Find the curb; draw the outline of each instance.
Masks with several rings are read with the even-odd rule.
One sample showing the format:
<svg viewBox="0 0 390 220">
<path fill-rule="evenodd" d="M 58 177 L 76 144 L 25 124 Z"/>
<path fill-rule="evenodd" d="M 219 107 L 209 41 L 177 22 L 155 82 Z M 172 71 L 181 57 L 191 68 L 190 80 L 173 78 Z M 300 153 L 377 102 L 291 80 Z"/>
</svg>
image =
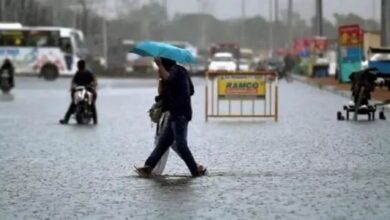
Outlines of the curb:
<svg viewBox="0 0 390 220">
<path fill-rule="evenodd" d="M 311 82 L 307 80 L 307 77 L 292 74 L 293 79 L 304 84 L 317 88 L 321 90 L 327 91 L 340 96 L 350 99 L 351 97 L 352 96 L 350 91 L 348 91 L 340 90 L 333 86 L 326 86 L 322 85 L 319 83 Z M 385 105 L 384 108 L 386 112 L 390 112 L 390 105 Z"/>
</svg>

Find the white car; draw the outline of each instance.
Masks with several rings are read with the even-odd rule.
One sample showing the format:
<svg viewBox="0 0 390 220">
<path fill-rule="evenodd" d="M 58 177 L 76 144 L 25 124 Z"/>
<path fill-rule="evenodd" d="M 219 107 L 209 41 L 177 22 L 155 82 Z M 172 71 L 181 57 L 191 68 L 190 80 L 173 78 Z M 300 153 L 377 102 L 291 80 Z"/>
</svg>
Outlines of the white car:
<svg viewBox="0 0 390 220">
<path fill-rule="evenodd" d="M 208 70 L 211 71 L 234 71 L 238 68 L 237 67 L 236 61 L 231 53 L 216 53 L 212 59 L 209 65 Z"/>
<path fill-rule="evenodd" d="M 241 59 L 240 62 L 239 67 L 240 71 L 249 71 L 251 70 L 250 61 L 246 59 Z"/>
</svg>

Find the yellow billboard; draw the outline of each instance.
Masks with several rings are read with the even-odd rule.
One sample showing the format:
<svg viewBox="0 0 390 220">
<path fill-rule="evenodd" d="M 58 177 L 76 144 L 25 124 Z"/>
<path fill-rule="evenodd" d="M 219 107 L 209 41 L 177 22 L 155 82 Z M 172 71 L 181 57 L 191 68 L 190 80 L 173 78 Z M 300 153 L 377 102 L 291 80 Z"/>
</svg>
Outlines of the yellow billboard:
<svg viewBox="0 0 390 220">
<path fill-rule="evenodd" d="M 264 79 L 248 78 L 239 78 L 241 79 L 230 78 L 228 79 L 222 78 L 218 80 L 218 96 L 221 98 L 264 98 L 266 93 L 266 88 L 265 84 L 266 84 Z"/>
</svg>

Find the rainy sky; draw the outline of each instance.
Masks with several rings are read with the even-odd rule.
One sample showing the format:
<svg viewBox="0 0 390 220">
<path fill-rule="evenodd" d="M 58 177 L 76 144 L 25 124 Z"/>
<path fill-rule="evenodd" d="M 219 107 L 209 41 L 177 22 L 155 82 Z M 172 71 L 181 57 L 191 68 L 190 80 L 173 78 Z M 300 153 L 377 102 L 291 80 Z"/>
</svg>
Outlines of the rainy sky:
<svg viewBox="0 0 390 220">
<path fill-rule="evenodd" d="M 270 16 L 270 1 L 274 2 L 276 0 L 167 0 L 168 4 L 168 11 L 171 18 L 176 14 L 194 13 L 200 11 L 200 6 L 199 2 L 204 1 L 206 6 L 204 11 L 213 15 L 220 19 L 238 18 L 242 15 L 241 7 L 242 1 L 246 1 L 245 13 L 247 17 L 252 17 L 258 15 L 260 15 L 268 19 Z M 334 20 L 334 14 L 337 13 L 343 14 L 354 13 L 365 18 L 380 20 L 380 4 L 381 0 L 323 0 L 323 13 L 326 19 Z M 90 0 L 90 2 L 98 3 L 96 10 L 107 17 L 115 17 L 115 11 L 120 11 L 125 12 L 126 10 L 120 2 L 139 2 L 142 4 L 148 3 L 154 1 L 162 2 L 164 0 L 118 0 L 114 1 L 110 0 Z M 315 4 L 315 0 L 293 0 L 293 10 L 301 14 L 302 17 L 308 20 L 314 16 Z M 287 9 L 287 4 L 288 0 L 279 0 L 279 7 L 280 11 Z M 103 2 L 104 7 L 101 7 Z"/>
<path fill-rule="evenodd" d="M 355 13 L 366 18 L 374 18 L 379 20 L 380 16 L 380 0 L 323 0 L 324 8 L 324 16 L 331 20 L 334 13 Z M 241 16 L 241 4 L 242 0 L 208 0 L 208 11 L 210 12 L 220 19 L 232 18 Z M 197 3 L 200 0 L 168 0 L 169 12 L 171 16 L 178 12 L 182 13 L 199 11 L 199 7 Z M 246 0 L 246 12 L 247 16 L 252 16 L 260 14 L 268 19 L 269 15 L 269 4 L 270 0 Z M 302 14 L 306 19 L 310 18 L 314 15 L 315 1 L 313 0 L 294 0 L 294 10 Z M 287 0 L 279 0 L 280 9 L 287 9 Z"/>
</svg>

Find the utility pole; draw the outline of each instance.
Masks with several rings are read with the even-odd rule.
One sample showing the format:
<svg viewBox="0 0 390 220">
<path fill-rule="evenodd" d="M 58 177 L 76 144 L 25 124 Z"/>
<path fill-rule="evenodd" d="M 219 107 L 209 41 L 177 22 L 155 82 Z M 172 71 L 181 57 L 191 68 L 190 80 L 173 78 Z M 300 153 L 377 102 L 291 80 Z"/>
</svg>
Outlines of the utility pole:
<svg viewBox="0 0 390 220">
<path fill-rule="evenodd" d="M 287 20 L 288 24 L 287 24 L 288 26 L 288 44 L 291 44 L 293 40 L 293 29 L 292 25 L 293 19 L 293 2 L 292 0 L 288 0 L 288 13 L 287 18 L 288 16 L 288 22 Z"/>
<path fill-rule="evenodd" d="M 389 13 L 390 7 L 390 0 L 382 0 L 381 3 L 381 46 L 386 47 L 390 46 L 390 20 L 389 22 L 390 16 L 390 11 Z"/>
<path fill-rule="evenodd" d="M 88 12 L 86 0 L 78 0 L 78 1 L 82 8 L 82 27 L 84 34 L 88 35 Z"/>
<path fill-rule="evenodd" d="M 19 15 L 18 13 L 19 7 L 17 7 L 21 4 L 17 1 L 13 1 L 11 2 L 13 5 L 12 10 L 13 14 L 12 12 L 13 19 L 12 17 L 13 21 L 14 22 L 18 21 L 18 17 Z"/>
<path fill-rule="evenodd" d="M 316 29 L 315 34 L 318 36 L 323 36 L 323 9 L 322 0 L 316 0 L 316 23 Z"/>
<path fill-rule="evenodd" d="M 0 21 L 3 21 L 7 20 L 5 18 L 5 10 L 6 12 L 5 7 L 5 0 L 0 0 Z"/>
<path fill-rule="evenodd" d="M 243 45 L 245 43 L 246 39 L 246 32 L 245 34 L 246 30 L 246 0 L 241 0 L 241 17 L 242 23 L 240 39 L 240 44 Z"/>
<path fill-rule="evenodd" d="M 274 7 L 275 11 L 275 23 L 278 23 L 279 21 L 279 0 L 275 0 L 274 4 L 275 2 L 275 9 Z"/>
<path fill-rule="evenodd" d="M 168 0 L 163 0 L 163 6 L 166 14 L 168 17 Z"/>
<path fill-rule="evenodd" d="M 205 16 L 204 16 L 207 12 L 207 8 L 205 0 L 198 0 L 198 11 L 200 22 L 200 29 L 201 35 L 199 45 L 200 43 L 201 48 L 206 48 L 207 44 L 206 46 L 207 41 L 206 36 L 206 23 Z"/>
<path fill-rule="evenodd" d="M 50 4 L 51 10 L 51 25 L 55 26 L 55 24 L 56 26 L 58 22 L 59 24 L 58 19 L 59 12 L 58 7 L 58 2 L 53 2 Z"/>
<path fill-rule="evenodd" d="M 274 33 L 273 35 L 273 0 L 269 0 L 269 56 L 271 59 L 273 52 L 273 47 L 274 49 L 273 43 L 274 45 L 273 37 Z"/>
<path fill-rule="evenodd" d="M 103 15 L 102 22 L 102 32 L 103 54 L 105 62 L 105 68 L 107 68 L 108 60 L 108 48 L 107 25 L 107 21 L 105 17 Z"/>
</svg>

